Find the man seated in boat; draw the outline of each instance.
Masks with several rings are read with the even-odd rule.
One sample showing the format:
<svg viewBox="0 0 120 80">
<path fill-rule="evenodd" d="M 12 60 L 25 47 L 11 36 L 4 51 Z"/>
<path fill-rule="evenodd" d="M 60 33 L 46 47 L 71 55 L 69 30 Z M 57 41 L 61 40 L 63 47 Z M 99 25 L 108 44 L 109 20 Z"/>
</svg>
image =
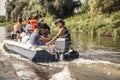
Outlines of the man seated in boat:
<svg viewBox="0 0 120 80">
<path fill-rule="evenodd" d="M 30 27 L 31 34 L 34 30 L 35 26 L 37 26 L 37 22 L 38 16 L 39 15 L 33 14 L 32 19 L 29 20 L 29 21 L 31 25 L 31 29 Z"/>
<path fill-rule="evenodd" d="M 23 32 L 25 32 L 25 30 L 22 23 L 22 18 L 20 17 L 18 17 L 17 22 L 18 23 L 13 26 L 13 33 L 11 35 L 11 39 L 21 39 L 20 33 L 21 34 Z"/>
<path fill-rule="evenodd" d="M 42 18 L 40 18 L 37 23 L 37 26 L 40 27 L 42 23 L 43 24 L 44 23 L 44 19 Z"/>
<path fill-rule="evenodd" d="M 31 18 L 30 17 L 27 19 L 27 23 L 25 28 L 26 30 L 27 35 L 28 34 L 31 34 L 30 29 L 31 29 L 31 25 L 30 22 Z"/>
<path fill-rule="evenodd" d="M 30 37 L 30 44 L 34 46 L 45 45 L 45 43 L 49 41 L 49 38 L 45 38 L 44 36 L 40 35 L 39 36 L 39 31 L 40 31 L 38 27 L 39 26 L 35 26 L 34 30 Z"/>
<path fill-rule="evenodd" d="M 46 24 L 48 23 L 42 23 L 40 27 L 40 33 L 39 34 L 44 36 L 45 38 L 49 38 L 50 31 L 50 27 Z"/>
</svg>

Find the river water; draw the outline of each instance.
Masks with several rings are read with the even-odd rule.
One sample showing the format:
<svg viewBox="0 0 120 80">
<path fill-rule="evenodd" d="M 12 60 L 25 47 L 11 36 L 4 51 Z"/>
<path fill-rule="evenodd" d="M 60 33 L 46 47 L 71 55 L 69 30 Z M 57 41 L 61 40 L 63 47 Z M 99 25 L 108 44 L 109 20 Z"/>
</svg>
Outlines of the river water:
<svg viewBox="0 0 120 80">
<path fill-rule="evenodd" d="M 1 58 L 4 59 L 10 60 L 10 61 L 15 69 L 19 77 L 24 80 L 120 80 L 120 40 L 119 38 L 109 37 L 97 37 L 89 36 L 84 34 L 78 33 L 71 33 L 72 37 L 72 43 L 71 48 L 75 49 L 75 50 L 79 51 L 80 57 L 80 58 L 69 62 L 61 61 L 63 62 L 45 63 L 35 63 L 16 54 L 10 54 L 13 52 L 6 52 L 3 47 L 2 45 L 5 38 L 6 33 L 6 29 L 4 27 L 0 27 L 0 33 L 1 31 L 0 40 L 1 44 L 0 49 L 0 55 L 4 55 L 5 56 Z"/>
</svg>

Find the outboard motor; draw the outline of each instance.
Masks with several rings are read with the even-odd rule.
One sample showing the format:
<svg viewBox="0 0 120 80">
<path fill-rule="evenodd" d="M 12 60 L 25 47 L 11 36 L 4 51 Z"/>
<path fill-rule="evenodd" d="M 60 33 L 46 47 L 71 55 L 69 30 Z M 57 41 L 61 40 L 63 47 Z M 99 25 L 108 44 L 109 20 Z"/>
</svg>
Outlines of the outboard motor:
<svg viewBox="0 0 120 80">
<path fill-rule="evenodd" d="M 69 46 L 68 42 L 66 38 L 58 38 L 55 43 L 55 47 L 57 51 L 58 49 L 58 51 L 63 53 L 68 51 L 69 50 Z"/>
<path fill-rule="evenodd" d="M 69 43 L 67 39 L 65 38 L 58 38 L 55 43 L 55 52 L 57 53 L 57 57 L 60 61 L 67 60 L 68 61 L 69 59 L 69 61 L 74 59 L 79 58 L 79 53 L 76 51 L 72 49 L 69 49 Z"/>
<path fill-rule="evenodd" d="M 69 61 L 79 58 L 79 52 L 76 51 L 72 49 L 71 49 L 66 53 L 64 55 L 64 59 L 65 61 Z"/>
</svg>

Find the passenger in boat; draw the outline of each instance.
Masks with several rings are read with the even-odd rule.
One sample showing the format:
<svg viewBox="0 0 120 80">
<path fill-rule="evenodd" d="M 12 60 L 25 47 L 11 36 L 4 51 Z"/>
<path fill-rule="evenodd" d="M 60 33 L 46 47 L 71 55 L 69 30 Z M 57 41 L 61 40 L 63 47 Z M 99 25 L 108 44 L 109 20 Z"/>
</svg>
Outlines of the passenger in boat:
<svg viewBox="0 0 120 80">
<path fill-rule="evenodd" d="M 31 25 L 31 29 L 30 29 L 32 33 L 34 30 L 35 26 L 37 26 L 37 20 L 38 16 L 35 14 L 34 14 L 32 19 L 30 20 L 29 20 Z"/>
<path fill-rule="evenodd" d="M 13 36 L 11 38 L 21 39 L 21 38 L 20 34 L 23 32 L 25 32 L 25 30 L 22 23 L 22 18 L 20 17 L 18 17 L 17 22 L 18 23 L 13 26 L 13 33 L 11 35 Z"/>
<path fill-rule="evenodd" d="M 48 38 L 48 37 L 50 33 L 50 28 L 46 23 L 42 23 L 41 26 L 40 31 L 40 35 L 42 35 L 46 38 Z"/>
<path fill-rule="evenodd" d="M 30 34 L 31 25 L 30 22 L 31 18 L 29 17 L 27 20 L 27 24 L 25 28 L 26 29 L 26 33 L 29 34 Z"/>
<path fill-rule="evenodd" d="M 41 45 L 45 45 L 45 43 L 49 40 L 41 35 L 39 35 L 39 30 L 38 26 L 35 26 L 34 32 L 31 34 L 30 39 L 30 43 L 34 46 L 35 45 L 36 46 Z"/>
<path fill-rule="evenodd" d="M 38 20 L 37 25 L 39 27 L 40 27 L 44 20 L 43 18 L 42 18 Z"/>
<path fill-rule="evenodd" d="M 69 30 L 66 28 L 65 23 L 62 19 L 58 19 L 55 21 L 55 25 L 59 27 L 59 31 L 58 32 L 53 39 L 46 43 L 46 45 L 48 45 L 54 42 L 56 39 L 61 37 L 62 38 L 66 38 L 68 41 L 70 45 L 71 41 L 71 38 Z"/>
</svg>

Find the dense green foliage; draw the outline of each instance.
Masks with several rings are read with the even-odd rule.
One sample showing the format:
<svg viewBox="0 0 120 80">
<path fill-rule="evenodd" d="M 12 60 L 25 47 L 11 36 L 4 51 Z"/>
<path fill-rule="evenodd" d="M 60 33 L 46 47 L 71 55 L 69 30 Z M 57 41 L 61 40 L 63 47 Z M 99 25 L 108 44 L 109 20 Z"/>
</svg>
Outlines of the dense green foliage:
<svg viewBox="0 0 120 80">
<path fill-rule="evenodd" d="M 81 6 L 81 4 L 80 0 L 75 0 L 77 1 L 73 0 L 7 0 L 5 5 L 6 9 L 6 18 L 9 22 L 9 20 L 15 21 L 18 16 L 23 16 L 21 17 L 26 18 L 32 16 L 32 14 L 36 14 L 40 17 L 44 17 L 50 15 L 54 17 L 52 18 L 62 17 L 60 18 L 65 18 L 71 16 L 74 12 L 74 10 L 77 6 L 78 8 L 78 3 L 79 1 L 80 12 L 83 13 L 83 14 L 88 12 L 89 14 L 89 15 L 93 16 L 97 14 L 106 13 L 112 13 L 112 12 L 120 10 L 120 4 L 119 6 L 120 0 L 85 0 L 85 1 Z"/>
<path fill-rule="evenodd" d="M 106 13 L 110 13 L 114 11 L 120 10 L 120 3 L 119 5 L 120 1 L 120 0 L 93 0 L 93 2 L 91 6 L 91 11 L 96 12 L 101 11 L 99 12 Z"/>
<path fill-rule="evenodd" d="M 47 15 L 51 15 L 57 18 L 58 17 L 64 18 L 69 16 L 74 13 L 73 12 L 73 11 L 76 6 L 77 3 L 75 1 L 71 0 L 7 0 L 6 3 L 6 17 L 9 22 L 10 18 L 12 21 L 17 20 L 15 19 L 19 16 L 22 16 L 24 18 L 30 17 L 33 15 L 31 14 L 36 14 L 40 17 L 45 17 Z"/>
<path fill-rule="evenodd" d="M 6 20 L 5 17 L 6 16 L 0 16 L 0 22 L 2 23 Z"/>
<path fill-rule="evenodd" d="M 96 16 L 91 17 L 91 16 L 86 13 L 87 14 L 83 14 L 79 16 L 80 13 L 74 16 L 72 16 L 66 19 L 66 23 L 70 30 L 76 32 L 80 32 L 94 35 L 98 35 L 111 36 L 117 36 L 119 35 L 120 37 L 120 11 L 116 12 L 115 12 L 111 14 L 96 14 Z"/>
<path fill-rule="evenodd" d="M 89 34 L 108 35 L 110 36 L 115 35 L 120 35 L 120 0 L 84 0 L 84 3 L 81 3 L 80 0 L 74 1 L 76 0 L 7 0 L 6 3 L 6 20 L 2 17 L 0 17 L 1 21 L 5 20 L 6 21 L 15 21 L 18 16 L 22 16 L 25 19 L 32 16 L 32 14 L 36 14 L 40 17 L 45 17 L 46 20 L 49 25 L 54 27 L 53 23 L 53 19 L 58 18 L 64 18 L 66 22 L 66 24 L 69 28 L 70 30 L 80 32 L 84 32 Z M 77 13 L 74 13 L 74 10 L 76 7 L 80 9 L 79 10 Z M 79 5 L 78 3 L 79 1 Z"/>
</svg>

